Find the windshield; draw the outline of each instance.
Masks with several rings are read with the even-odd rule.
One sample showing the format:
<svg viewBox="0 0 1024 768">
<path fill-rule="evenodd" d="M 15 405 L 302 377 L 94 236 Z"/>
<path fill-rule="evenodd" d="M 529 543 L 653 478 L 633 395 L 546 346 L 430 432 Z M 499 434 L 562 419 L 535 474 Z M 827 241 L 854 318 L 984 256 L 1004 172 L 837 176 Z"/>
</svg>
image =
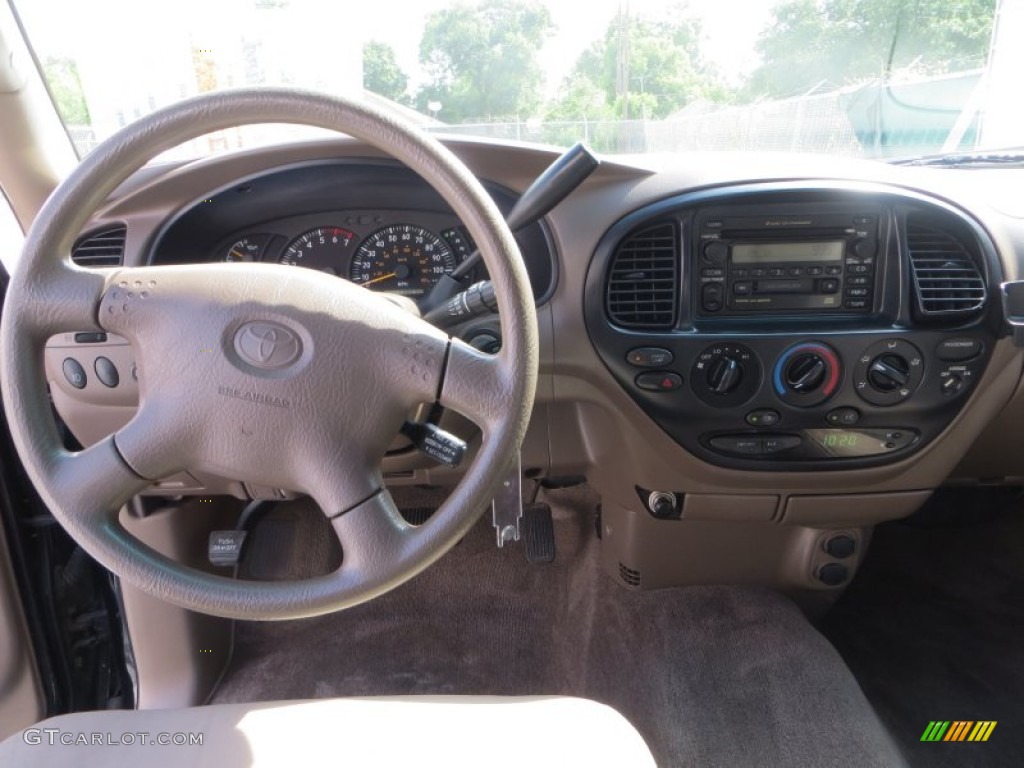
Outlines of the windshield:
<svg viewBox="0 0 1024 768">
<path fill-rule="evenodd" d="M 17 0 L 16 6 L 57 106 L 80 155 L 135 118 L 187 96 L 237 86 L 286 85 L 387 100 L 429 130 L 564 145 L 580 140 L 608 153 L 702 150 L 781 150 L 869 157 L 894 157 L 1024 145 L 1024 122 L 1004 106 L 1017 101 L 1020 2 L 989 0 L 693 0 L 689 2 L 590 0 L 584 4 L 543 0 L 379 0 L 367 4 L 328 0 L 177 0 L 167 3 L 132 0 Z M 184 151 L 195 155 L 299 135 L 295 127 L 272 126 L 221 133 L 190 144 Z"/>
</svg>

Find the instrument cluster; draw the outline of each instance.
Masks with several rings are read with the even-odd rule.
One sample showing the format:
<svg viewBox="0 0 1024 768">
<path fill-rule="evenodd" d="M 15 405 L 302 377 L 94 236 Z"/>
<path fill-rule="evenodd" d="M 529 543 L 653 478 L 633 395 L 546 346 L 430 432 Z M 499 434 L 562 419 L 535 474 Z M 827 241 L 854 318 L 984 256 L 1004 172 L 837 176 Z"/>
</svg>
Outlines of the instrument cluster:
<svg viewBox="0 0 1024 768">
<path fill-rule="evenodd" d="M 213 260 L 232 262 L 270 262 L 310 268 L 347 279 L 374 290 L 401 294 L 413 298 L 423 296 L 443 275 L 450 274 L 475 249 L 467 230 L 450 215 L 397 211 L 356 211 L 291 217 L 237 232 L 217 246 L 212 256 Z"/>
</svg>

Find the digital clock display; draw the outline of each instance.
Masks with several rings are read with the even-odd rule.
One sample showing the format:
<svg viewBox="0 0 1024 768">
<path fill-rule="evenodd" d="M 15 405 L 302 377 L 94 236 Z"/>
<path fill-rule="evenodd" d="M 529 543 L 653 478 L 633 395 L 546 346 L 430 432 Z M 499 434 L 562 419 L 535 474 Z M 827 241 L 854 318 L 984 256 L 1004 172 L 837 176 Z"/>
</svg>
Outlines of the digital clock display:
<svg viewBox="0 0 1024 768">
<path fill-rule="evenodd" d="M 914 430 L 898 429 L 826 429 L 810 429 L 803 431 L 809 447 L 816 456 L 828 458 L 854 458 L 871 456 L 888 453 L 909 446 L 917 440 L 917 434 Z"/>
<path fill-rule="evenodd" d="M 819 438 L 820 443 L 823 447 L 830 448 L 846 448 L 855 449 L 860 435 L 852 432 L 825 432 Z"/>
</svg>

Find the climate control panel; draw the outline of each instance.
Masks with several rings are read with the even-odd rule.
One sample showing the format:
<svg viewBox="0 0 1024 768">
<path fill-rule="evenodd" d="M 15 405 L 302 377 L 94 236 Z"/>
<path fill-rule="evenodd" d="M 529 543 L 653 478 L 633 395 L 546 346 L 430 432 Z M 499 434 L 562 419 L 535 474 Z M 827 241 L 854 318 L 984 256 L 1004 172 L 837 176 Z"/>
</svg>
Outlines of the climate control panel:
<svg viewBox="0 0 1024 768">
<path fill-rule="evenodd" d="M 959 336 L 940 331 L 908 331 L 901 333 L 838 334 L 809 337 L 771 335 L 722 340 L 677 335 L 636 344 L 635 336 L 622 338 L 610 368 L 640 405 L 671 435 L 688 449 L 714 463 L 749 468 L 860 466 L 886 462 L 919 449 L 940 432 L 957 413 L 988 360 L 991 342 L 983 331 Z"/>
</svg>

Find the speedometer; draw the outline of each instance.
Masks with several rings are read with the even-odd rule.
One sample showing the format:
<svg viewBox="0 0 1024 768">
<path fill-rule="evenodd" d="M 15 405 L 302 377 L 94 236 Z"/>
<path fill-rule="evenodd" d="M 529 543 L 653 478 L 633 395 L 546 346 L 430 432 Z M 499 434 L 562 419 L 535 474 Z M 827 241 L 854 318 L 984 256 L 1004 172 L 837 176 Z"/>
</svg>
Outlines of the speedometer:
<svg viewBox="0 0 1024 768">
<path fill-rule="evenodd" d="M 376 289 L 417 297 L 422 295 L 434 285 L 443 275 L 452 273 L 456 266 L 456 259 L 450 248 L 438 237 L 422 227 L 406 224 L 387 226 L 375 232 L 361 244 L 351 264 L 350 278 L 353 282 Z"/>
<path fill-rule="evenodd" d="M 337 227 L 321 227 L 304 233 L 295 239 L 288 247 L 279 259 L 279 263 L 302 266 L 338 275 L 339 266 L 343 263 L 347 248 L 356 236 L 351 230 Z"/>
</svg>

